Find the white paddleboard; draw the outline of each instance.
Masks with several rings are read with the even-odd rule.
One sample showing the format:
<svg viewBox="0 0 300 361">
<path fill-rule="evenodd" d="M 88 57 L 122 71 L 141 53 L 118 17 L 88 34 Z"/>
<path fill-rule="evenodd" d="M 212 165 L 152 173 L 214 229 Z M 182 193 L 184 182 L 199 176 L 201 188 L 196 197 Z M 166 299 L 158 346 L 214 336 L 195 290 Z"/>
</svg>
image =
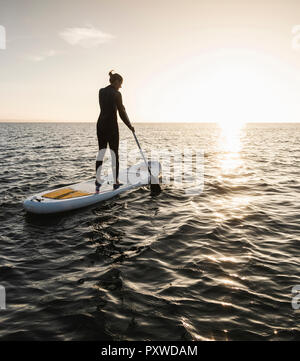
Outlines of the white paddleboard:
<svg viewBox="0 0 300 361">
<path fill-rule="evenodd" d="M 37 214 L 47 214 L 64 212 L 81 208 L 92 205 L 111 198 L 119 194 L 138 187 L 149 184 L 150 178 L 148 170 L 144 162 L 142 162 L 137 164 L 119 172 L 119 181 L 124 184 L 114 191 L 113 186 L 113 181 L 111 175 L 106 178 L 100 189 L 100 193 L 95 195 L 95 179 L 50 190 L 28 197 L 23 204 L 26 211 Z M 151 168 L 151 172 L 155 178 L 159 178 L 161 171 L 161 166 L 159 162 L 155 161 L 151 161 L 149 164 Z"/>
</svg>

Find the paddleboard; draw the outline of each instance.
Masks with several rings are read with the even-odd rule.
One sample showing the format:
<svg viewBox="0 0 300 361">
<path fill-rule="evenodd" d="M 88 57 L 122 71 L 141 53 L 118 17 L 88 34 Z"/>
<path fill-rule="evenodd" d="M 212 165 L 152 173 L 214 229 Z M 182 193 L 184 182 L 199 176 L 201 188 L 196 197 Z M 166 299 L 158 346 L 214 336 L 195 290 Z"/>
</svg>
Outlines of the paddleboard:
<svg viewBox="0 0 300 361">
<path fill-rule="evenodd" d="M 27 198 L 23 204 L 26 211 L 35 214 L 49 214 L 69 211 L 89 206 L 109 199 L 119 194 L 138 187 L 149 184 L 150 180 L 148 169 L 143 161 L 126 169 L 119 172 L 119 181 L 124 184 L 114 191 L 113 184 L 112 174 L 106 177 L 100 189 L 100 193 L 95 195 L 95 179 L 67 186 L 45 191 L 34 195 Z M 159 179 L 161 171 L 161 166 L 159 162 L 155 161 L 148 161 L 152 173 L 155 178 Z"/>
</svg>

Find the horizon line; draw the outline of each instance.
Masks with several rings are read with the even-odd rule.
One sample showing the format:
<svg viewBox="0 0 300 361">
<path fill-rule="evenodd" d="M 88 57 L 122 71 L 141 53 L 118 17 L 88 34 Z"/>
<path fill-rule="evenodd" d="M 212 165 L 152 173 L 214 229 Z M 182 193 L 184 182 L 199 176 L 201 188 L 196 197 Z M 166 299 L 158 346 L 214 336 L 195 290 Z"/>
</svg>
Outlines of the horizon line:
<svg viewBox="0 0 300 361">
<path fill-rule="evenodd" d="M 83 123 L 87 124 L 86 123 L 90 124 L 97 123 L 97 119 L 96 121 L 91 121 L 75 120 L 69 121 L 63 120 L 65 121 L 55 120 L 31 120 L 9 119 L 0 119 L 0 123 Z M 216 121 L 185 121 L 187 122 L 182 121 L 178 122 L 179 121 L 169 121 L 161 122 L 155 121 L 151 122 L 145 121 L 136 121 L 132 123 L 135 124 L 167 124 L 165 123 L 174 124 L 217 124 L 220 122 Z M 273 124 L 271 123 L 280 124 L 296 124 L 300 123 L 300 121 L 249 121 L 251 122 L 240 123 L 243 124 Z M 122 122 L 118 122 L 119 124 L 123 124 Z"/>
</svg>

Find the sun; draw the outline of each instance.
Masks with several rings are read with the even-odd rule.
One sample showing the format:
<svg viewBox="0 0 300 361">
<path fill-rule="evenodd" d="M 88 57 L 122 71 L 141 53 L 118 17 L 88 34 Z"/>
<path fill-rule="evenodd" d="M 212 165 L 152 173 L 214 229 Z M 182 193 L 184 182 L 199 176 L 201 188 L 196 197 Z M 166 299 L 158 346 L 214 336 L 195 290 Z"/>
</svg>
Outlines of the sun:
<svg viewBox="0 0 300 361">
<path fill-rule="evenodd" d="M 209 93 L 214 101 L 215 109 L 213 110 L 214 116 L 218 123 L 224 130 L 232 128 L 233 129 L 240 129 L 246 122 L 251 121 L 252 117 L 257 110 L 257 106 L 260 104 L 261 80 L 257 75 L 253 69 L 242 66 L 229 66 L 227 65 L 216 71 L 209 85 Z"/>
</svg>

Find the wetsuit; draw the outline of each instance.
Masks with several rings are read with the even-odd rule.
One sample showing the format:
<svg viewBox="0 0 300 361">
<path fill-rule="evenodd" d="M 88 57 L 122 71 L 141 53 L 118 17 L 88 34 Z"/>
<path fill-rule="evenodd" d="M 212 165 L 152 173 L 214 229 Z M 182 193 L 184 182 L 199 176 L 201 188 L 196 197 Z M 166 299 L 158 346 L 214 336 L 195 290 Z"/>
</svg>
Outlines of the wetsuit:
<svg viewBox="0 0 300 361">
<path fill-rule="evenodd" d="M 117 118 L 117 110 L 121 118 L 126 125 L 130 128 L 131 124 L 122 101 L 121 93 L 111 85 L 107 86 L 107 87 L 100 89 L 99 94 L 100 113 L 97 124 L 97 133 L 99 150 L 106 149 L 108 144 L 111 150 L 114 152 L 115 160 L 112 167 L 115 181 L 118 180 L 119 170 L 119 132 Z M 96 166 L 96 173 L 99 166 L 101 167 L 103 162 L 104 150 L 101 157 L 97 157 Z"/>
</svg>

